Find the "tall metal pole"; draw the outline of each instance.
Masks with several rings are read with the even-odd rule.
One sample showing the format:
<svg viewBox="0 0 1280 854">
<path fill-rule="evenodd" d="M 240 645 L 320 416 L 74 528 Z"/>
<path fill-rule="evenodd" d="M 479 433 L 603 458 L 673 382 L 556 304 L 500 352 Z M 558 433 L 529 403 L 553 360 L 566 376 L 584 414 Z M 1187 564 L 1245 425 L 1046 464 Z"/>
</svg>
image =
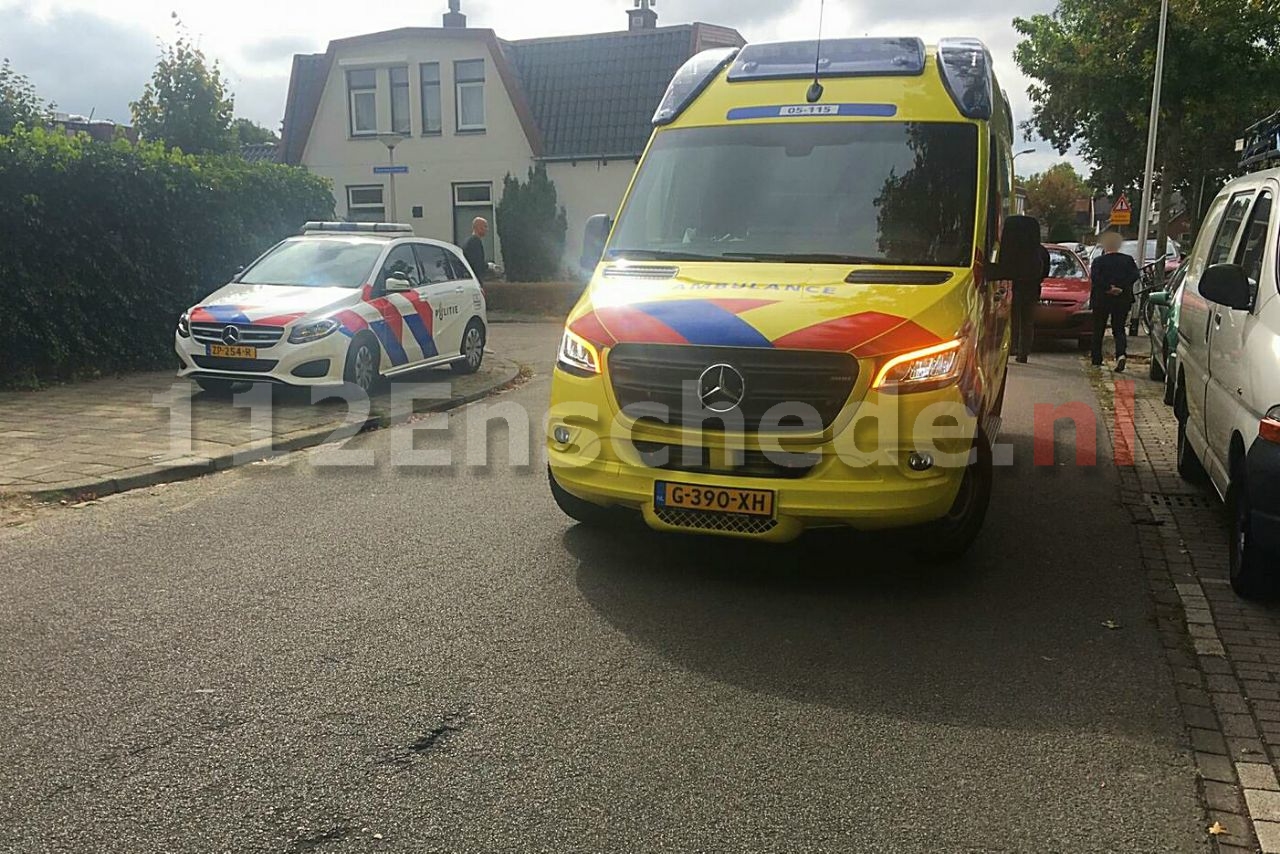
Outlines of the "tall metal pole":
<svg viewBox="0 0 1280 854">
<path fill-rule="evenodd" d="M 392 223 L 397 222 L 398 212 L 396 190 L 396 173 L 393 171 L 389 174 L 390 182 L 389 194 L 390 196 L 390 215 L 387 221 Z M 395 145 L 388 146 L 389 158 L 389 164 L 394 171 L 395 164 L 394 157 Z"/>
<path fill-rule="evenodd" d="M 1154 79 L 1150 114 L 1138 237 L 1137 262 L 1140 268 L 1144 265 L 1146 258 L 1146 245 L 1150 224 L 1150 208 L 1152 200 L 1153 177 L 1158 131 L 1158 123 L 1160 106 L 1169 0 L 1162 0 L 1161 7 Z M 1161 216 L 1167 216 L 1167 211 L 1162 211 Z"/>
</svg>

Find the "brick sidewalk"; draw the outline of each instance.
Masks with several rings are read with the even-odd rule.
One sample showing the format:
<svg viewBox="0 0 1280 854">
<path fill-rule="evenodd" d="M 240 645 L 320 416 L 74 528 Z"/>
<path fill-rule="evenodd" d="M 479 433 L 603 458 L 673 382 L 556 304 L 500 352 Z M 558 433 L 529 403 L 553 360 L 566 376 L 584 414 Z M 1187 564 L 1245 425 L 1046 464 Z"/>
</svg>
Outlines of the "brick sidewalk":
<svg viewBox="0 0 1280 854">
<path fill-rule="evenodd" d="M 199 393 L 192 382 L 177 379 L 170 371 L 91 381 L 34 392 L 0 392 L 0 495 L 32 495 L 44 498 L 98 496 L 185 478 L 253 461 L 278 453 L 323 443 L 348 420 L 347 403 L 337 400 L 312 404 L 309 390 L 255 386 L 251 397 L 228 398 Z M 418 402 L 416 412 L 441 409 L 479 398 L 517 378 L 519 366 L 491 356 L 481 371 L 471 376 L 456 376 L 448 368 L 415 372 L 397 380 L 415 383 L 451 383 L 452 396 L 448 401 Z M 384 394 L 374 397 L 369 415 L 360 427 L 385 422 L 390 415 L 389 398 Z M 185 428 L 188 405 L 190 430 Z"/>
<path fill-rule="evenodd" d="M 1119 465 L 1124 501 L 1138 530 L 1140 549 L 1155 600 L 1160 631 L 1178 688 L 1189 739 L 1200 773 L 1203 800 L 1207 807 L 1207 826 L 1220 825 L 1227 832 L 1212 836 L 1219 852 L 1280 852 L 1280 783 L 1276 782 L 1280 756 L 1280 606 L 1243 600 L 1235 596 L 1228 583 L 1228 523 L 1226 511 L 1211 488 L 1185 483 L 1176 472 L 1176 422 L 1172 409 L 1161 402 L 1163 386 L 1140 379 L 1121 379 L 1134 384 L 1132 466 Z M 1114 421 L 1115 389 L 1108 374 L 1096 384 L 1119 459 L 1128 443 L 1123 428 L 1117 438 Z M 1122 414 L 1126 406 L 1124 393 L 1119 394 Z"/>
</svg>

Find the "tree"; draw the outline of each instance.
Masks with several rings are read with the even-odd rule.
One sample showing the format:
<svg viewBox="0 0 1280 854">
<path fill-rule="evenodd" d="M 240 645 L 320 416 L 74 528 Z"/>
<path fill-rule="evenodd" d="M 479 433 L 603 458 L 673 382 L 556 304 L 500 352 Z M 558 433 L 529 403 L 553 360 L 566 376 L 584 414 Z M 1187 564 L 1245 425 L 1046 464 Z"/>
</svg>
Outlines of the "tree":
<svg viewBox="0 0 1280 854">
<path fill-rule="evenodd" d="M 1115 192 L 1134 188 L 1142 180 L 1160 4 L 1143 0 L 1060 0 L 1053 13 L 1014 19 L 1014 26 L 1023 37 L 1015 50 L 1016 63 L 1034 82 L 1029 88 L 1034 114 L 1026 124 L 1065 153 L 1073 146 L 1096 165 L 1093 184 Z M 1210 200 L 1217 184 L 1237 170 L 1234 140 L 1245 127 L 1274 109 L 1274 94 L 1280 87 L 1280 0 L 1170 0 L 1157 162 L 1162 208 L 1167 211 L 1170 192 L 1177 187 L 1193 201 L 1206 184 Z"/>
<path fill-rule="evenodd" d="M 503 194 L 496 211 L 497 227 L 502 246 L 507 278 L 512 281 L 539 281 L 555 278 L 560 272 L 567 230 L 566 210 L 559 205 L 555 186 L 548 176 L 544 163 L 530 168 L 525 183 L 509 174 L 504 179 Z"/>
<path fill-rule="evenodd" d="M 272 131 L 246 118 L 236 118 L 232 124 L 232 129 L 236 136 L 237 142 L 241 146 L 246 145 L 279 142 L 279 137 Z"/>
<path fill-rule="evenodd" d="M 42 104 L 31 81 L 14 69 L 7 57 L 0 66 L 0 135 L 10 134 L 18 123 L 28 127 L 38 126 L 52 109 L 52 104 Z"/>
<path fill-rule="evenodd" d="M 231 128 L 234 103 L 216 62 L 209 64 L 203 52 L 181 32 L 175 43 L 164 47 L 151 81 L 147 86 L 141 99 L 130 104 L 134 124 L 142 137 L 191 154 L 227 153 L 238 145 Z"/>
<path fill-rule="evenodd" d="M 1084 180 L 1069 162 L 1060 162 L 1042 173 L 1033 175 L 1022 182 L 1027 194 L 1027 213 L 1040 219 L 1042 226 L 1046 228 L 1049 239 L 1054 242 L 1073 241 L 1079 237 L 1079 229 L 1076 223 L 1076 202 L 1083 198 L 1091 198 L 1091 193 Z"/>
</svg>

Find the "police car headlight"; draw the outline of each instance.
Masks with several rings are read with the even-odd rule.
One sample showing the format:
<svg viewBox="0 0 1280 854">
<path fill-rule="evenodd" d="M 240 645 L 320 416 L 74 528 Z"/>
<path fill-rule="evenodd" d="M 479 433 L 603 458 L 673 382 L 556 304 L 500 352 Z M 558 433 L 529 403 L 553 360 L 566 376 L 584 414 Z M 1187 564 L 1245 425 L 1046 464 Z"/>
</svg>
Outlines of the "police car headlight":
<svg viewBox="0 0 1280 854">
<path fill-rule="evenodd" d="M 183 313 L 180 317 L 177 324 L 177 334 L 181 337 L 186 338 L 190 337 L 190 310 Z"/>
<path fill-rule="evenodd" d="M 1081 309 L 1085 311 L 1091 310 L 1091 296 L 1086 298 L 1086 299 L 1082 305 Z"/>
<path fill-rule="evenodd" d="M 291 331 L 288 339 L 289 343 L 296 344 L 309 343 L 324 338 L 336 331 L 340 326 L 338 321 L 331 319 L 326 319 L 298 326 Z"/>
<path fill-rule="evenodd" d="M 903 354 L 890 359 L 882 366 L 877 374 L 872 387 L 891 393 L 903 393 L 932 390 L 946 386 L 956 381 L 963 369 L 965 356 L 965 341 L 961 338 L 946 343 Z"/>
<path fill-rule="evenodd" d="M 601 372 L 598 352 L 595 346 L 566 329 L 563 336 L 557 361 L 560 367 L 572 373 L 580 375 L 595 375 Z"/>
</svg>

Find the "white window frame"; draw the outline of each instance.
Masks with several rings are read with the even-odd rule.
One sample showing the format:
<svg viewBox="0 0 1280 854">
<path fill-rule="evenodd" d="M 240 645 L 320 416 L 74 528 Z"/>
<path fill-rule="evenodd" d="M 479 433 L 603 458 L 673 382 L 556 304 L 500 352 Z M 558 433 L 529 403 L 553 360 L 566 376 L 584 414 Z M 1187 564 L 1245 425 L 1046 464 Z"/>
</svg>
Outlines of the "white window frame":
<svg viewBox="0 0 1280 854">
<path fill-rule="evenodd" d="M 388 68 L 388 78 L 390 86 L 391 132 L 412 135 L 412 82 L 408 65 L 398 65 Z M 404 101 L 403 105 L 404 115 L 400 116 L 397 110 L 396 99 L 397 91 L 402 91 Z M 403 71 L 404 77 L 404 83 L 395 83 L 395 74 L 397 70 Z M 397 119 L 403 119 L 403 129 L 397 127 Z"/>
<path fill-rule="evenodd" d="M 346 69 L 346 79 L 349 107 L 349 130 L 352 137 L 376 136 L 378 132 L 378 109 L 377 70 L 366 68 Z M 357 127 L 357 98 L 371 95 L 373 99 L 373 112 L 374 126 L 370 129 L 361 129 Z M 375 74 L 374 85 L 371 87 L 365 86 L 357 87 L 352 84 L 352 74 L 368 72 Z"/>
<path fill-rule="evenodd" d="M 444 121 L 442 99 L 442 81 L 440 63 L 436 62 L 419 63 L 419 93 L 421 101 L 422 119 L 422 135 L 427 136 L 440 136 L 443 132 Z M 428 87 L 432 87 L 434 98 L 434 104 L 437 126 L 433 128 L 429 124 L 428 95 Z M 427 69 L 434 69 L 434 80 L 428 80 Z"/>
<path fill-rule="evenodd" d="M 470 133 L 485 132 L 487 125 L 487 113 L 484 94 L 485 78 L 484 59 L 475 59 L 473 60 L 458 60 L 454 62 L 456 128 L 459 133 Z M 472 89 L 478 89 L 480 93 L 480 103 L 481 119 L 480 123 L 464 124 L 462 111 L 463 97 L 463 92 Z M 474 78 L 462 79 L 459 75 L 460 66 L 480 63 L 481 75 L 478 79 Z"/>
<path fill-rule="evenodd" d="M 354 221 L 373 222 L 385 222 L 387 214 L 386 199 L 386 191 L 384 185 L 378 184 L 370 184 L 366 185 L 347 185 L 346 190 L 348 217 Z M 352 201 L 353 191 L 361 191 L 364 190 L 377 190 L 382 200 L 379 204 L 368 202 L 357 203 Z M 376 220 L 354 219 L 355 215 L 360 212 L 367 212 L 371 213 L 376 212 L 381 216 Z"/>
</svg>

